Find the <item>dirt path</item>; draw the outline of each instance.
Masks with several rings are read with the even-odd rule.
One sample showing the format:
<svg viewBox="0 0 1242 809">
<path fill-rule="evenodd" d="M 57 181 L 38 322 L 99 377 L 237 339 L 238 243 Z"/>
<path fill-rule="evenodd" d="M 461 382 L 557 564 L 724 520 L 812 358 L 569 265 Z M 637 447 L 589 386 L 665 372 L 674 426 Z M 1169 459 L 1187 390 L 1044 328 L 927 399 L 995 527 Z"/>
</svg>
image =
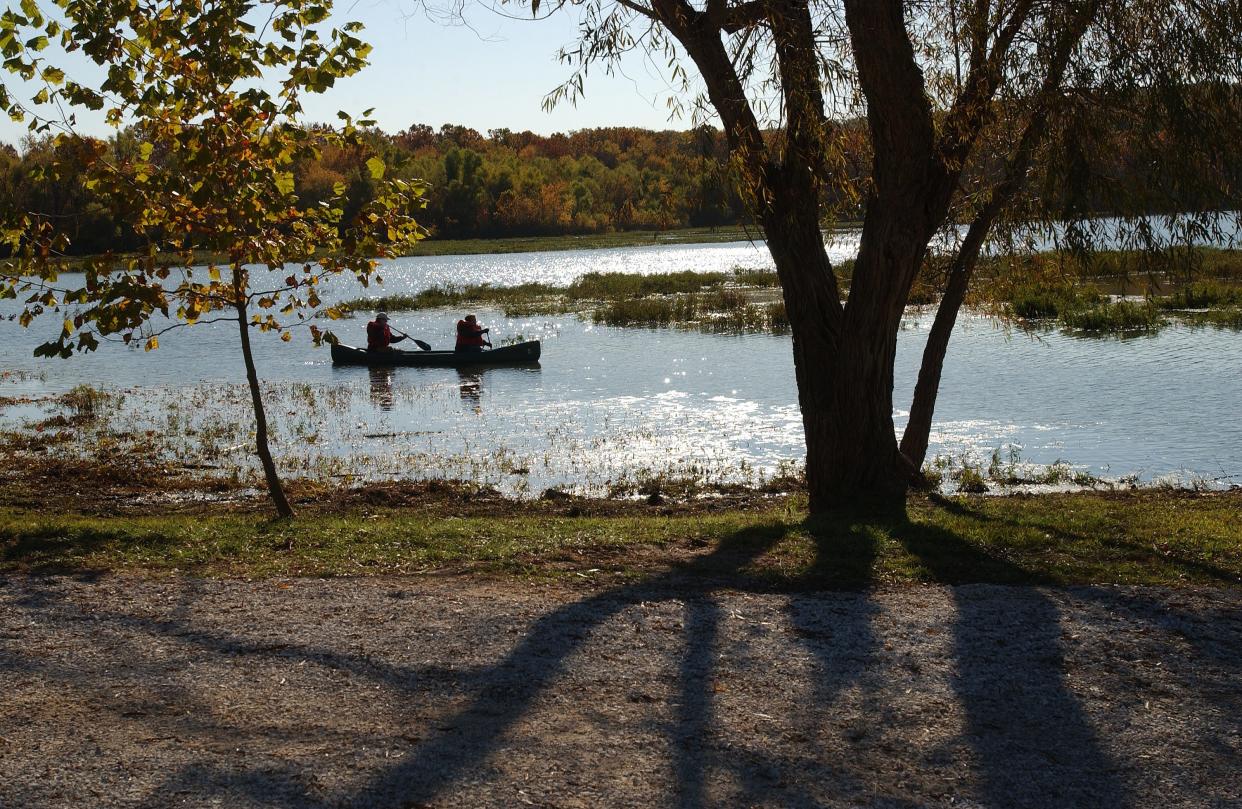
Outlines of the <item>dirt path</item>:
<svg viewBox="0 0 1242 809">
<path fill-rule="evenodd" d="M 389 579 L 226 581 L 106 577 L 95 579 L 0 577 L 0 807 L 38 807 L 755 806 L 1236 806 L 1242 803 L 1242 591 L 1085 588 L 921 587 L 863 593 L 783 594 L 696 590 L 681 582 L 593 591 L 464 580 Z"/>
</svg>

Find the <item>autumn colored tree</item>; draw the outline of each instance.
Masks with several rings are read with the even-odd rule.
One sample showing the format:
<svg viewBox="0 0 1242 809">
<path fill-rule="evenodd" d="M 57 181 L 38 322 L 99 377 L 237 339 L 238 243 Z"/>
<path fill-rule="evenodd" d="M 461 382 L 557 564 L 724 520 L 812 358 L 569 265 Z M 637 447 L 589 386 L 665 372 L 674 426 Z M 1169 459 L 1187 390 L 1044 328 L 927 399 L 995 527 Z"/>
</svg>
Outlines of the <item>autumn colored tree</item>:
<svg viewBox="0 0 1242 809">
<path fill-rule="evenodd" d="M 806 447 L 811 512 L 868 503 L 900 508 L 923 460 L 947 342 L 979 255 L 998 222 L 1016 217 L 1051 218 L 1058 213 L 1025 194 L 1030 176 L 1065 177 L 1051 157 L 1091 148 L 1088 134 L 1098 122 L 1137 119 L 1136 138 L 1171 131 L 1186 135 L 1178 148 L 1201 159 L 1179 161 L 1190 172 L 1175 182 L 1219 186 L 1218 157 L 1236 146 L 1238 125 L 1214 99 L 1234 92 L 1242 75 L 1242 6 L 1233 0 L 738 0 L 529 0 L 534 16 L 569 8 L 579 13 L 581 41 L 560 54 L 575 72 L 547 101 L 574 100 L 583 93 L 590 66 L 613 63 L 640 46 L 659 52 L 686 89 L 704 87 L 702 99 L 682 98 L 684 108 L 710 111 L 722 123 L 735 176 L 775 260 L 790 323 Z M 944 293 L 927 346 L 909 425 L 899 448 L 892 419 L 896 335 L 910 291 L 937 235 L 959 222 L 965 227 L 944 277 Z M 821 229 L 844 206 L 863 210 L 861 242 L 846 297 L 825 250 Z M 850 155 L 858 117 L 865 118 L 870 161 L 860 176 Z"/>
<path fill-rule="evenodd" d="M 376 188 L 364 207 L 346 219 L 344 185 L 338 183 L 321 205 L 300 208 L 291 166 L 315 161 L 324 150 L 361 147 L 362 129 L 345 115 L 340 129 L 299 125 L 303 95 L 320 92 L 363 67 L 369 47 L 357 37 L 357 23 L 322 33 L 331 5 L 320 0 L 282 0 L 261 4 L 239 0 L 58 0 L 48 9 L 26 0 L 0 18 L 0 53 L 8 70 L 40 87 L 29 101 L 17 99 L 0 84 L 0 103 L 13 118 L 29 121 L 32 132 L 53 138 L 59 157 L 42 168 L 45 175 L 91 192 L 132 229 L 144 246 L 137 258 L 108 254 L 85 261 L 81 284 L 62 284 L 71 237 L 59 217 L 21 210 L 5 226 L 4 237 L 14 259 L 0 279 L 0 296 L 23 299 L 22 324 L 29 325 L 40 315 L 58 314 L 58 333 L 35 352 L 49 357 L 96 350 L 103 338 L 157 349 L 162 333 L 197 323 L 235 321 L 255 418 L 256 449 L 274 506 L 282 518 L 293 515 L 269 449 L 267 422 L 251 346 L 251 332 L 277 332 L 287 341 L 301 324 L 317 342 L 325 337 L 312 316 L 339 313 L 321 303 L 317 291 L 324 277 L 345 273 L 366 284 L 375 279 L 376 260 L 408 247 L 420 234 L 411 213 L 421 205 L 422 187 L 405 181 L 382 182 L 386 165 L 375 156 L 366 162 Z M 133 149 L 119 149 L 75 133 L 75 119 L 48 110 L 100 109 L 114 126 L 126 125 Z M 98 88 L 74 81 L 47 58 L 57 49 L 83 53 L 107 72 Z M 214 258 L 204 267 L 196 250 Z"/>
</svg>

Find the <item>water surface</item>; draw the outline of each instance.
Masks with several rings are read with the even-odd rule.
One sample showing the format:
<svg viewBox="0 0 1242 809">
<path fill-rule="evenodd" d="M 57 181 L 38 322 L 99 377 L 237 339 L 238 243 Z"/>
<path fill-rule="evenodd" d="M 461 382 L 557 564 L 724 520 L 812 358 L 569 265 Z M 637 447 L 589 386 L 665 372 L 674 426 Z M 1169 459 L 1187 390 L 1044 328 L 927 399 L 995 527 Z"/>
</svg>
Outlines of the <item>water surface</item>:
<svg viewBox="0 0 1242 809">
<path fill-rule="evenodd" d="M 495 338 L 544 340 L 541 366 L 482 370 L 337 368 L 301 334 L 287 345 L 266 334 L 256 338 L 257 363 L 266 386 L 281 464 L 290 473 L 363 478 L 461 477 L 523 493 L 561 484 L 605 491 L 609 485 L 663 474 L 749 482 L 801 460 L 804 450 L 788 337 L 600 327 L 571 315 L 509 319 L 497 311 L 480 310 Z M 1242 469 L 1242 334 L 1177 326 L 1136 340 L 1084 339 L 1055 332 L 1033 334 L 1003 327 L 985 316 L 964 316 L 950 347 L 929 455 L 973 456 L 985 465 L 994 451 L 1046 465 L 1062 459 L 1092 473 L 1112 477 L 1236 480 Z M 247 464 L 250 420 L 235 326 L 208 323 L 168 334 L 154 353 L 107 343 L 96 353 L 67 360 L 36 360 L 30 351 L 59 326 L 49 320 L 27 330 L 0 319 L 0 396 L 52 395 L 84 383 L 124 393 L 114 425 L 169 443 L 169 452 L 184 462 L 222 466 Z M 446 283 L 542 281 L 561 285 L 590 270 L 648 272 L 725 270 L 771 264 L 763 247 L 744 243 L 399 260 L 386 273 L 385 291 L 411 292 Z M 895 417 L 902 428 L 931 315 L 911 311 L 898 340 Z M 397 326 L 441 348 L 451 346 L 457 312 L 433 310 L 396 316 Z M 46 404 L 0 407 L 0 423 L 11 426 L 50 411 Z M 362 319 L 333 324 L 342 339 L 364 340 Z M 352 297 L 361 290 L 340 286 L 335 294 Z"/>
</svg>

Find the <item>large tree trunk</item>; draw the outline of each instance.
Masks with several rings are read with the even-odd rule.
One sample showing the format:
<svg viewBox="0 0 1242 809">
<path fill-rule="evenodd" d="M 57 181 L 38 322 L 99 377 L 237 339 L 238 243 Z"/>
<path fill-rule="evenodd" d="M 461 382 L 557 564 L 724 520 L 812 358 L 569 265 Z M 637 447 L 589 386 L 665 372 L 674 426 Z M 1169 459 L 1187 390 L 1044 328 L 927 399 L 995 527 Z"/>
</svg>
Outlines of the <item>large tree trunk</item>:
<svg viewBox="0 0 1242 809">
<path fill-rule="evenodd" d="M 246 300 L 242 292 L 240 269 L 234 266 L 234 281 L 235 307 L 237 311 L 241 343 L 256 425 L 256 450 L 261 462 L 270 496 L 279 516 L 286 519 L 294 517 L 294 512 L 288 501 L 269 449 L 266 416 L 250 342 Z"/>
<path fill-rule="evenodd" d="M 896 298 L 882 305 L 882 317 L 863 311 L 851 313 L 841 306 L 813 204 L 800 204 L 795 195 L 781 194 L 765 218 L 765 234 L 779 274 L 793 337 L 794 362 L 807 447 L 807 476 L 810 512 L 819 513 L 844 507 L 888 511 L 902 508 L 910 476 L 898 450 L 892 418 L 892 396 L 897 323 L 904 301 Z M 916 261 L 922 250 L 909 239 L 899 241 L 906 250 L 900 257 L 887 251 L 863 250 L 860 261 Z M 892 219 L 877 217 L 871 229 L 887 230 Z"/>
</svg>

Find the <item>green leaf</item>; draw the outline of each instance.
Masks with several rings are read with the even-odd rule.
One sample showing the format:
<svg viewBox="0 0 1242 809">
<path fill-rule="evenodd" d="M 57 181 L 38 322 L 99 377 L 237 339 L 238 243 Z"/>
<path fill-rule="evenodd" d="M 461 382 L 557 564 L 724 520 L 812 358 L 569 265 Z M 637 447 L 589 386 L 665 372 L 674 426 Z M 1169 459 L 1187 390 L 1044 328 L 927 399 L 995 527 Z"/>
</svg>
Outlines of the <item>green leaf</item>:
<svg viewBox="0 0 1242 809">
<path fill-rule="evenodd" d="M 294 193 L 295 187 L 294 174 L 291 172 L 278 172 L 275 172 L 275 183 L 278 191 L 282 194 L 288 195 Z"/>
<path fill-rule="evenodd" d="M 366 163 L 372 177 L 377 180 L 383 178 L 385 170 L 385 163 L 378 157 L 371 157 Z"/>
</svg>

